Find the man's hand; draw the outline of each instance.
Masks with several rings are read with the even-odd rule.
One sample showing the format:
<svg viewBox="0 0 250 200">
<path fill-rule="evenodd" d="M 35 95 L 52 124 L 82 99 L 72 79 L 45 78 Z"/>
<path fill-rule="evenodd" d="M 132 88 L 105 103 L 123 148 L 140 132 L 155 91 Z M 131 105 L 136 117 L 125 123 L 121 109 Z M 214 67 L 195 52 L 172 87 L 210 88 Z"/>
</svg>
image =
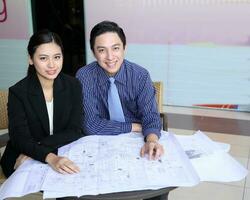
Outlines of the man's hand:
<svg viewBox="0 0 250 200">
<path fill-rule="evenodd" d="M 79 167 L 72 162 L 72 161 L 65 157 L 57 156 L 57 155 L 53 153 L 49 153 L 46 158 L 46 162 L 56 171 L 62 174 L 71 174 L 80 172 L 80 171 Z"/>
<path fill-rule="evenodd" d="M 31 158 L 23 154 L 20 154 L 16 160 L 14 167 L 15 171 L 25 160 L 31 159 Z"/>
<path fill-rule="evenodd" d="M 130 131 L 135 132 L 140 132 L 141 133 L 142 132 L 142 128 L 141 124 L 137 123 L 132 123 L 132 130 Z"/>
<path fill-rule="evenodd" d="M 141 157 L 144 157 L 146 153 L 147 154 L 148 154 L 150 160 L 154 159 L 155 160 L 160 158 L 164 153 L 164 149 L 162 145 L 158 143 L 158 136 L 155 134 L 152 133 L 148 135 L 146 139 L 146 143 L 144 145 L 141 149 L 141 153 L 140 151 Z"/>
</svg>

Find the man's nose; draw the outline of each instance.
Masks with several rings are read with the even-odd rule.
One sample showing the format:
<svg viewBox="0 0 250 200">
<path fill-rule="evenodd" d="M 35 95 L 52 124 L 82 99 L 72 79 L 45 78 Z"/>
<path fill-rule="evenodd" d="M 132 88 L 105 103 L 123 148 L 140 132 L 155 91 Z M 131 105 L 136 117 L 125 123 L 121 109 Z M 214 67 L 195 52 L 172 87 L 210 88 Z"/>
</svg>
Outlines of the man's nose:
<svg viewBox="0 0 250 200">
<path fill-rule="evenodd" d="M 108 60 L 112 60 L 113 56 L 113 53 L 110 49 L 109 51 L 108 49 L 107 54 L 106 56 Z"/>
</svg>

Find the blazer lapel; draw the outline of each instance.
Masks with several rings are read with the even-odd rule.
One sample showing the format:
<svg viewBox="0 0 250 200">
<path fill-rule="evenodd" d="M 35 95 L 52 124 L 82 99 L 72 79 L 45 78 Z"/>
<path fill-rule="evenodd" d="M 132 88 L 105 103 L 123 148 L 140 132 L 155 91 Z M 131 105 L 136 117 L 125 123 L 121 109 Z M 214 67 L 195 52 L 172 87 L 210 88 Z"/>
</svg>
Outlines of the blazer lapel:
<svg viewBox="0 0 250 200">
<path fill-rule="evenodd" d="M 35 111 L 35 112 L 40 120 L 45 132 L 49 134 L 49 122 L 47 110 L 45 99 L 40 82 L 39 81 L 37 76 L 35 75 L 31 75 L 29 81 L 29 99 L 31 104 Z"/>
<path fill-rule="evenodd" d="M 70 94 L 67 93 L 71 92 L 67 89 L 63 81 L 63 77 L 59 74 L 59 76 L 55 79 L 54 84 L 53 97 L 54 95 L 54 116 L 53 121 L 54 125 L 53 130 L 54 128 L 54 133 L 56 133 L 60 126 L 65 120 L 65 118 L 68 118 L 69 110 L 71 110 L 71 103 L 69 100 Z"/>
</svg>

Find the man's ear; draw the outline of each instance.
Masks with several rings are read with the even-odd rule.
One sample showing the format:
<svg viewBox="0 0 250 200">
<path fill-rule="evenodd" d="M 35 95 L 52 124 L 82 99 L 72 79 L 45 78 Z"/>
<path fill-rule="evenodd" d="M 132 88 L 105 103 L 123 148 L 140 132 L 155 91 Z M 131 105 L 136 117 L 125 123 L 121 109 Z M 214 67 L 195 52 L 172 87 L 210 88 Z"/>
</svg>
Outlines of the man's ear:
<svg viewBox="0 0 250 200">
<path fill-rule="evenodd" d="M 92 53 L 95 58 L 96 58 L 96 55 L 93 49 Z"/>
</svg>

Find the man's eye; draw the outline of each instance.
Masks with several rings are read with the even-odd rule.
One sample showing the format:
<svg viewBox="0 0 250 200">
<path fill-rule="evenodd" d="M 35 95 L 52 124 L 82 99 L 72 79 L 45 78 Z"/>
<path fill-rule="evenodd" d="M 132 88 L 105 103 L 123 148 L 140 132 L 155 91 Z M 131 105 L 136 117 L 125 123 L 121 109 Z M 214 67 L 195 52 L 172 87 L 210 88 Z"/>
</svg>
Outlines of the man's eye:
<svg viewBox="0 0 250 200">
<path fill-rule="evenodd" d="M 99 54 L 100 53 L 104 52 L 104 49 L 98 49 Z"/>
<path fill-rule="evenodd" d="M 119 47 L 114 47 L 114 51 L 115 49 L 116 51 L 120 49 Z"/>
</svg>

